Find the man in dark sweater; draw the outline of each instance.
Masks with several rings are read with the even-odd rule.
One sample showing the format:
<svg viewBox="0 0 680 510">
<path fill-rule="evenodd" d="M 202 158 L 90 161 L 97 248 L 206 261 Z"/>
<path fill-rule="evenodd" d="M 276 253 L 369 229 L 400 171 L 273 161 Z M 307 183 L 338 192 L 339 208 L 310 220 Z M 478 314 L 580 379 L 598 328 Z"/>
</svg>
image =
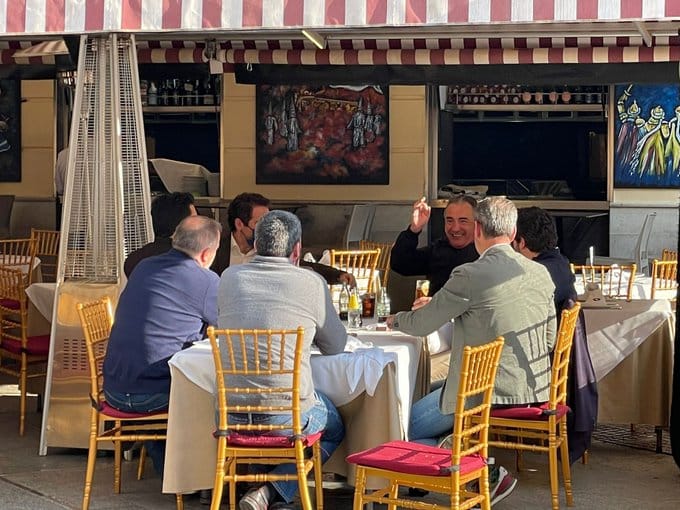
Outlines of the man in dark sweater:
<svg viewBox="0 0 680 510">
<path fill-rule="evenodd" d="M 451 199 L 444 211 L 444 237 L 425 247 L 418 248 L 418 236 L 430 219 L 431 209 L 423 198 L 414 204 L 411 223 L 407 229 L 400 233 L 392 249 L 391 256 L 391 269 L 404 276 L 426 275 L 430 282 L 429 295 L 432 295 L 444 286 L 454 268 L 462 264 L 474 261 L 479 257 L 474 245 L 473 238 L 474 227 L 473 212 L 477 201 L 473 198 L 465 195 L 461 195 Z"/>
<path fill-rule="evenodd" d="M 166 253 L 143 260 L 131 275 L 124 290 L 120 296 L 103 366 L 105 398 L 110 405 L 122 411 L 149 412 L 166 409 L 169 401 L 170 381 L 169 358 L 184 347 L 203 337 L 206 326 L 217 324 L 217 292 L 220 279 L 209 268 L 214 259 L 219 243 L 221 224 L 204 216 L 190 216 L 181 221 L 173 235 L 171 249 Z M 156 469 L 161 474 L 164 457 L 164 445 L 155 443 L 146 446 Z"/>
</svg>

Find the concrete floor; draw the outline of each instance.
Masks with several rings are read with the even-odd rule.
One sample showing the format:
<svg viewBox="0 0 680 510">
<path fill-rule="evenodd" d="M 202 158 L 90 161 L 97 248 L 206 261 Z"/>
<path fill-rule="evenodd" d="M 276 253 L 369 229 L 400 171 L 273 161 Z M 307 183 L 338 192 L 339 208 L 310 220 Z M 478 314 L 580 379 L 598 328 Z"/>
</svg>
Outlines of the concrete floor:
<svg viewBox="0 0 680 510">
<path fill-rule="evenodd" d="M 18 398 L 12 396 L 12 388 L 0 384 L 0 414 L 0 435 L 2 439 L 0 451 L 0 510 L 51 510 L 80 508 L 86 460 L 86 451 L 53 449 L 44 458 L 37 455 L 41 415 L 35 412 L 35 399 L 30 399 L 26 437 L 18 437 Z M 589 465 L 576 464 L 572 466 L 575 507 L 583 509 L 669 509 L 680 508 L 680 472 L 669 455 L 596 442 L 592 446 Z M 90 509 L 94 510 L 117 509 L 172 509 L 175 505 L 174 496 L 161 494 L 161 481 L 149 466 L 144 481 L 135 481 L 136 462 L 123 462 L 123 494 L 115 495 L 112 490 L 112 457 L 102 457 L 98 459 Z M 526 454 L 527 470 L 518 474 L 519 483 L 513 494 L 493 508 L 500 510 L 550 509 L 550 501 L 546 456 Z M 325 490 L 324 505 L 333 510 L 350 509 L 352 504 L 352 489 Z M 513 471 L 514 457 L 508 452 L 497 452 L 497 461 Z M 185 509 L 208 509 L 199 502 L 197 495 L 185 496 Z M 561 505 L 566 506 L 561 494 Z M 444 499 L 436 498 L 444 504 Z"/>
</svg>

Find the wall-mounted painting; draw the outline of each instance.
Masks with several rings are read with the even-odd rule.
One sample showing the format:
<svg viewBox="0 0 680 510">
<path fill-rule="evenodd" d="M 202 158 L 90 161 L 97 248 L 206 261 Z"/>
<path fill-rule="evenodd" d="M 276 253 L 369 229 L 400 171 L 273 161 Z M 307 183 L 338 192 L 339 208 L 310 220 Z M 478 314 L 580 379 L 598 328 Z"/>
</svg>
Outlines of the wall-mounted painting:
<svg viewBox="0 0 680 510">
<path fill-rule="evenodd" d="M 615 86 L 615 93 L 617 114 L 615 126 L 614 187 L 627 188 L 647 187 L 670 188 L 680 187 L 680 86 L 676 84 L 643 85 L 633 84 Z"/>
<path fill-rule="evenodd" d="M 20 158 L 21 154 L 20 133 L 20 101 L 19 82 L 15 80 L 0 80 L 0 181 L 9 182 L 21 182 L 21 163 Z"/>
<path fill-rule="evenodd" d="M 256 184 L 389 184 L 388 120 L 388 90 L 386 86 L 348 86 L 258 85 L 256 101 L 256 155 Z"/>
</svg>

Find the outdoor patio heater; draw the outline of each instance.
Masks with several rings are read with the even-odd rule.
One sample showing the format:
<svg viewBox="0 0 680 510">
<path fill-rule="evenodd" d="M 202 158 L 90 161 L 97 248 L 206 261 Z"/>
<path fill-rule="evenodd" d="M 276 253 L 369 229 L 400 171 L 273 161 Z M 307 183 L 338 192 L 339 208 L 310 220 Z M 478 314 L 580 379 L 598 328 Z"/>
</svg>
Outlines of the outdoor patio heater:
<svg viewBox="0 0 680 510">
<path fill-rule="evenodd" d="M 153 240 L 149 210 L 150 196 L 136 53 L 134 35 L 107 34 L 98 36 L 90 35 L 81 37 L 70 139 L 56 289 L 52 320 L 50 352 L 45 393 L 45 405 L 42 424 L 40 453 L 45 455 L 48 447 L 67 447 L 86 448 L 88 444 L 90 416 L 90 383 L 86 349 L 76 307 L 77 303 L 91 301 L 107 296 L 115 303 L 125 283 L 123 263 L 127 254 Z"/>
</svg>

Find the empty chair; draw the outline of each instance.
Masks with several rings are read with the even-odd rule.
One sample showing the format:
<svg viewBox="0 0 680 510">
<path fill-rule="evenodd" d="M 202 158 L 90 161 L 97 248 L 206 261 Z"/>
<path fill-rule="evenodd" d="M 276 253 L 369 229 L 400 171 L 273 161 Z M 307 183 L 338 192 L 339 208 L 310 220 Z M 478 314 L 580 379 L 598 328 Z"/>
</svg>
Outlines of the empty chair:
<svg viewBox="0 0 680 510">
<path fill-rule="evenodd" d="M 655 299 L 657 296 L 657 291 L 664 291 L 664 295 L 672 299 L 675 299 L 675 292 L 671 297 L 669 294 L 677 289 L 677 270 L 678 260 L 663 260 L 653 259 L 652 270 L 651 299 Z"/>
<path fill-rule="evenodd" d="M 353 206 L 351 214 L 344 234 L 343 245 L 346 250 L 357 246 L 362 239 L 369 239 L 372 228 L 376 206 L 371 204 L 358 204 Z"/>
<path fill-rule="evenodd" d="M 362 291 L 372 292 L 374 274 L 381 253 L 381 249 L 373 250 L 331 250 L 331 256 L 330 265 L 336 268 L 353 274 L 357 281 L 357 287 Z"/>
<path fill-rule="evenodd" d="M 88 510 L 99 442 L 114 442 L 114 493 L 121 493 L 121 475 L 122 443 L 150 440 L 162 440 L 166 439 L 167 419 L 167 412 L 139 413 L 124 412 L 110 406 L 106 401 L 103 391 L 103 365 L 113 320 L 113 315 L 109 297 L 86 304 L 78 303 L 77 308 L 85 339 L 90 377 L 90 387 L 91 417 L 88 456 L 82 506 L 83 510 Z M 183 508 L 182 497 L 179 493 L 176 500 L 178 510 Z"/>
<path fill-rule="evenodd" d="M 595 256 L 593 260 L 589 262 L 594 265 L 630 265 L 635 264 L 638 271 L 643 272 L 649 271 L 648 246 L 650 237 L 654 221 L 656 216 L 655 212 L 647 214 L 644 220 L 633 251 L 631 255 L 627 257 L 615 256 L 605 257 Z"/>
<path fill-rule="evenodd" d="M 637 264 L 625 265 L 580 265 L 570 264 L 571 269 L 578 279 L 579 274 L 582 280 L 583 289 L 587 289 L 588 284 L 597 284 L 601 288 L 603 296 L 614 298 L 625 298 L 629 300 L 633 298 L 633 287 Z"/>
<path fill-rule="evenodd" d="M 4 373 L 17 378 L 20 392 L 20 420 L 19 431 L 20 435 L 24 436 L 27 392 L 26 386 L 28 378 L 41 377 L 45 375 L 44 365 L 48 359 L 50 335 L 28 336 L 28 298 L 25 291 L 27 284 L 24 273 L 20 269 L 0 265 L 0 373 Z M 33 366 L 37 367 L 35 371 L 28 372 Z"/>
<path fill-rule="evenodd" d="M 323 509 L 320 433 L 305 435 L 300 405 L 300 372 L 304 343 L 304 330 L 301 326 L 295 330 L 238 330 L 216 329 L 212 326 L 206 331 L 210 340 L 216 372 L 218 419 L 219 423 L 214 435 L 217 440 L 217 458 L 211 510 L 220 509 L 224 483 L 228 484 L 230 510 L 236 509 L 236 483 L 244 482 L 297 481 L 303 510 Z M 230 423 L 228 418 L 231 413 L 268 414 L 276 413 L 290 416 L 289 424 L 253 423 Z M 258 473 L 247 473 L 247 465 L 264 464 L 272 466 L 283 464 L 295 464 L 297 469 L 294 474 Z M 312 506 L 306 477 L 313 468 L 316 492 L 316 506 Z M 294 359 L 287 359 L 286 347 L 294 342 Z M 246 392 L 251 398 L 244 404 L 243 399 Z M 311 456 L 306 454 L 306 448 L 311 448 Z M 246 471 L 240 470 L 239 465 L 246 467 Z"/>
<path fill-rule="evenodd" d="M 35 256 L 39 258 L 40 262 L 42 277 L 44 282 L 55 282 L 56 280 L 60 235 L 59 231 L 31 229 L 31 237 L 34 241 L 35 245 Z"/>
<path fill-rule="evenodd" d="M 391 251 L 394 243 L 383 243 L 362 239 L 360 242 L 360 250 L 371 250 L 380 249 L 381 251 L 376 268 L 381 272 L 381 283 L 384 289 L 385 287 L 386 289 L 389 276 L 390 267 Z"/>
<path fill-rule="evenodd" d="M 14 195 L 0 195 L 0 239 L 4 239 L 10 237 L 11 214 L 15 197 Z"/>
<path fill-rule="evenodd" d="M 479 347 L 466 346 L 463 351 L 452 437 L 450 449 L 429 446 L 414 442 L 392 441 L 367 450 L 349 455 L 346 461 L 357 465 L 353 510 L 360 510 L 367 504 L 375 503 L 386 504 L 390 508 L 446 508 L 438 504 L 400 497 L 399 486 L 428 490 L 448 495 L 450 509 L 477 508 L 490 510 L 489 482 L 487 462 L 488 456 L 488 431 L 491 402 L 497 369 L 503 345 L 503 338 L 499 337 L 494 341 Z M 370 475 L 387 481 L 383 487 L 366 493 L 366 479 Z"/>
<path fill-rule="evenodd" d="M 664 261 L 677 261 L 678 259 L 677 251 L 675 251 L 668 249 L 663 249 L 662 254 L 661 260 Z"/>
<path fill-rule="evenodd" d="M 549 400 L 544 404 L 526 407 L 513 407 L 492 409 L 489 421 L 489 434 L 503 439 L 489 440 L 489 446 L 516 450 L 518 452 L 525 451 L 548 452 L 552 506 L 554 510 L 559 509 L 558 486 L 558 450 L 561 458 L 563 480 L 567 505 L 573 507 L 573 499 L 567 437 L 567 413 L 569 409 L 566 404 L 570 355 L 576 323 L 581 305 L 576 303 L 573 307 L 562 312 L 559 330 L 553 354 L 551 374 Z"/>
</svg>

